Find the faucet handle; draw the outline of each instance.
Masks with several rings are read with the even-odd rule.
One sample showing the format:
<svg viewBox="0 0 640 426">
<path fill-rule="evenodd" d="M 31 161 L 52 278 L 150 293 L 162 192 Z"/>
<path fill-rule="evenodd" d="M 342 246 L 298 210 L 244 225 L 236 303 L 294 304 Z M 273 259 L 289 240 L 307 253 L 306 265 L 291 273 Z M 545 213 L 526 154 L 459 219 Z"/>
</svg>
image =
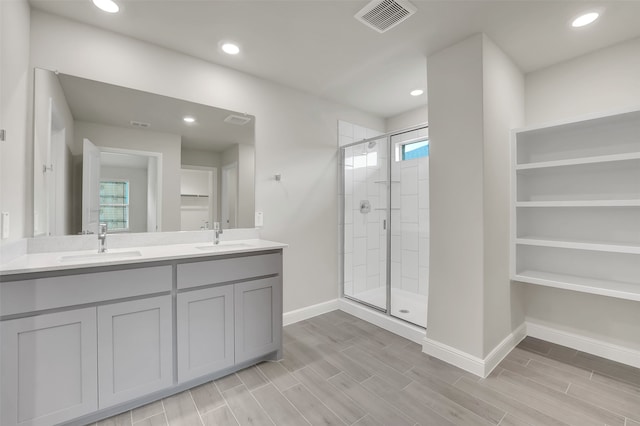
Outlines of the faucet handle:
<svg viewBox="0 0 640 426">
<path fill-rule="evenodd" d="M 213 225 L 213 230 L 216 231 L 222 232 L 222 230 L 220 222 L 214 222 Z"/>
</svg>

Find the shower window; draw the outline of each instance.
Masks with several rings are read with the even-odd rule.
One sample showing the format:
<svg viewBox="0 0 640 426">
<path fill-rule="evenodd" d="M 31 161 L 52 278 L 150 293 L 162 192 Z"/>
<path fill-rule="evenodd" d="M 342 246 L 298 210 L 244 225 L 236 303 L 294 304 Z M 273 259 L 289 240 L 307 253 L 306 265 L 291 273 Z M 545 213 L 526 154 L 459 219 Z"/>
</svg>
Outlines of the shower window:
<svg viewBox="0 0 640 426">
<path fill-rule="evenodd" d="M 402 161 L 424 157 L 429 157 L 429 141 L 427 140 L 403 144 L 402 147 Z"/>
</svg>

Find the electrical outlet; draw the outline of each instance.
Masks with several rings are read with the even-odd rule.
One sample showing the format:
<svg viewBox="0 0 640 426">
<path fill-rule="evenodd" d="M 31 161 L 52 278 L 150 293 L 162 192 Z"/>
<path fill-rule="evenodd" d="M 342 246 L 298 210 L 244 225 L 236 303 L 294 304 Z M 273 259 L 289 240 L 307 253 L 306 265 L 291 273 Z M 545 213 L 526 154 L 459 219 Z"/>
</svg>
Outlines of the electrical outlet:
<svg viewBox="0 0 640 426">
<path fill-rule="evenodd" d="M 256 211 L 255 214 L 255 227 L 262 227 L 263 225 L 263 212 L 260 211 Z"/>
</svg>

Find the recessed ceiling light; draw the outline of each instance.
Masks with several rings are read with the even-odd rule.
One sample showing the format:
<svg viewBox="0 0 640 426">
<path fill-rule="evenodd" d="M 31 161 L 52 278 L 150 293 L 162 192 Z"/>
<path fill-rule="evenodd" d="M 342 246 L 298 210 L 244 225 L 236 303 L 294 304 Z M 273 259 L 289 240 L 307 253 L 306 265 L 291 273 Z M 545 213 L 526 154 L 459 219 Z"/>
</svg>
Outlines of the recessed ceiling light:
<svg viewBox="0 0 640 426">
<path fill-rule="evenodd" d="M 235 55 L 239 53 L 240 52 L 240 48 L 236 44 L 227 42 L 227 43 L 222 44 L 221 49 L 226 53 L 231 55 Z"/>
<path fill-rule="evenodd" d="M 421 89 L 417 89 L 410 92 L 411 97 L 412 96 L 419 96 L 423 94 L 424 92 L 425 91 Z"/>
<path fill-rule="evenodd" d="M 590 12 L 580 16 L 573 20 L 572 25 L 572 27 L 579 28 L 577 27 L 582 27 L 588 25 L 592 23 L 599 17 L 599 13 L 597 12 Z"/>
<path fill-rule="evenodd" d="M 189 123 L 193 123 L 195 122 L 195 118 L 190 116 L 185 116 L 183 119 L 184 122 Z"/>
<path fill-rule="evenodd" d="M 115 13 L 119 11 L 119 6 L 112 0 L 93 0 L 94 5 L 100 9 L 106 12 L 111 13 Z"/>
</svg>

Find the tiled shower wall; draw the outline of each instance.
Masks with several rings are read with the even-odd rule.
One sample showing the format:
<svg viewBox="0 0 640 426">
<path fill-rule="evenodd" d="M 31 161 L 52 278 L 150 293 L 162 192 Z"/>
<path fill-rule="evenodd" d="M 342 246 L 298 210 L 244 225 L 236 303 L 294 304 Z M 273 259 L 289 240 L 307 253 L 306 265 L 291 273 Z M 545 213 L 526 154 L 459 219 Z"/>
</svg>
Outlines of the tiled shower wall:
<svg viewBox="0 0 640 426">
<path fill-rule="evenodd" d="M 388 149 L 385 138 L 380 140 L 373 148 L 366 144 L 347 149 L 345 179 L 343 191 L 345 207 L 344 223 L 345 243 L 341 250 L 344 257 L 344 276 L 345 294 L 354 295 L 370 290 L 383 289 L 386 283 L 386 232 L 382 224 L 386 218 Z M 392 287 L 427 296 L 428 288 L 429 230 L 428 157 L 418 159 L 392 163 L 391 262 Z M 382 133 L 353 124 L 339 121 L 339 142 L 341 146 L 360 140 L 374 137 Z M 427 135 L 425 129 L 394 136 L 392 144 Z M 360 203 L 365 200 L 369 201 L 371 208 L 369 213 L 360 213 Z"/>
<path fill-rule="evenodd" d="M 392 220 L 391 224 L 392 234 L 391 257 L 392 287 L 426 296 L 428 295 L 429 258 L 429 165 L 428 156 L 415 159 L 392 163 L 392 182 L 398 182 L 392 184 Z M 391 141 L 393 145 L 406 141 L 427 136 L 427 129 L 422 129 L 393 136 Z"/>
</svg>

